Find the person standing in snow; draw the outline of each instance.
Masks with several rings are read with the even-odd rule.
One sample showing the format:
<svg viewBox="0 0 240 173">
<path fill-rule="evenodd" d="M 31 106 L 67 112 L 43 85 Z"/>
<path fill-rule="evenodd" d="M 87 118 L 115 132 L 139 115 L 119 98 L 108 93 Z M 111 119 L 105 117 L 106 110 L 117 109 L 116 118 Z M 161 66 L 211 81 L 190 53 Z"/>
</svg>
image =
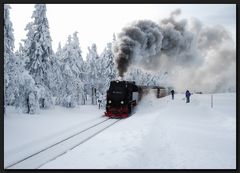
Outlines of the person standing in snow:
<svg viewBox="0 0 240 173">
<path fill-rule="evenodd" d="M 190 102 L 190 98 L 191 94 L 188 89 L 185 94 L 186 98 L 186 103 L 189 103 Z"/>
<path fill-rule="evenodd" d="M 171 90 L 172 98 L 173 101 L 174 99 L 174 95 L 175 91 L 173 90 Z"/>
</svg>

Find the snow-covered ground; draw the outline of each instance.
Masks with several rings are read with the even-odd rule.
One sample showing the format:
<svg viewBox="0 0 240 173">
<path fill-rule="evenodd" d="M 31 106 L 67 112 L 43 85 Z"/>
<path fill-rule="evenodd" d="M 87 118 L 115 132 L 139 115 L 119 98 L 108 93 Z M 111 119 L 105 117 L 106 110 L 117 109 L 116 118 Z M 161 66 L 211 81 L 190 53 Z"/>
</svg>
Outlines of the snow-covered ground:
<svg viewBox="0 0 240 173">
<path fill-rule="evenodd" d="M 7 107 L 6 114 L 4 118 L 4 161 L 6 166 L 25 157 L 37 152 L 59 141 L 64 139 L 85 128 L 104 119 L 103 115 L 103 111 L 98 109 L 96 106 L 89 105 L 87 106 L 83 106 L 71 109 L 56 106 L 55 109 L 49 110 L 41 110 L 39 114 L 32 115 L 30 114 L 23 114 L 16 110 L 12 107 Z"/>
<path fill-rule="evenodd" d="M 134 115 L 126 119 L 120 121 L 88 141 L 41 167 L 43 169 L 118 169 L 225 169 L 236 169 L 236 93 L 229 93 L 225 94 L 214 94 L 213 99 L 213 108 L 211 108 L 211 97 L 207 94 L 195 94 L 191 96 L 191 103 L 185 103 L 184 94 L 177 94 L 173 101 L 170 96 L 161 99 L 157 99 L 150 95 L 144 98 L 138 107 Z M 14 160 L 15 153 L 21 153 L 17 156 L 21 157 L 22 150 L 33 150 L 47 145 L 76 131 L 79 126 L 85 126 L 103 116 L 104 110 L 100 110 L 95 106 L 82 106 L 72 109 L 57 107 L 52 110 L 45 110 L 36 115 L 17 114 L 16 110 L 8 106 L 7 113 L 4 118 L 4 161 L 9 163 Z"/>
</svg>

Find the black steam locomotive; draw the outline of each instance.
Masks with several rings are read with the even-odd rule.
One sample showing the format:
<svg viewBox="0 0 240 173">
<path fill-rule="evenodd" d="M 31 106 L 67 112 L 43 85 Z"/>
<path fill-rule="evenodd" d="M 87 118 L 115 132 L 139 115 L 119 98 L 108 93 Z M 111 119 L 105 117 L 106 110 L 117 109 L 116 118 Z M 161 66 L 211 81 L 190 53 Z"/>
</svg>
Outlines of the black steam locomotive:
<svg viewBox="0 0 240 173">
<path fill-rule="evenodd" d="M 136 105 L 140 99 L 141 88 L 136 85 L 135 82 L 131 81 L 125 81 L 118 80 L 114 81 L 111 81 L 109 89 L 107 92 L 107 97 L 106 110 L 105 115 L 112 118 L 125 118 L 131 115 L 133 109 Z"/>
</svg>

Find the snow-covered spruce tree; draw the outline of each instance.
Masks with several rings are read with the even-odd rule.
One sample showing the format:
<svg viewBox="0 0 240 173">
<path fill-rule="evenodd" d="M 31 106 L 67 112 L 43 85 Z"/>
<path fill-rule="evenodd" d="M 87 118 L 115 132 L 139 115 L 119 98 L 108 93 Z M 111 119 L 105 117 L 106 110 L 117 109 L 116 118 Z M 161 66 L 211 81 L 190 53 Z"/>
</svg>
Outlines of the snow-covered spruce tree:
<svg viewBox="0 0 240 173">
<path fill-rule="evenodd" d="M 53 70 L 55 71 L 57 75 L 56 74 L 57 78 L 56 83 L 58 83 L 54 86 L 56 86 L 56 90 L 57 94 L 55 98 L 55 105 L 59 105 L 61 104 L 62 96 L 64 95 L 63 84 L 64 83 L 61 69 L 62 64 L 63 60 L 62 62 L 63 54 L 62 56 L 63 52 L 62 47 L 60 41 L 57 49 L 57 50 L 55 54 L 55 58 L 56 62 L 55 67 L 57 69 Z"/>
<path fill-rule="evenodd" d="M 30 52 L 29 48 L 30 48 L 33 41 L 34 35 L 33 26 L 32 28 L 33 22 L 30 22 L 30 24 L 29 22 L 25 28 L 26 31 L 28 31 L 26 35 L 27 38 L 26 39 L 22 39 L 23 43 L 24 43 L 22 49 L 23 49 L 23 53 L 25 60 L 24 59 L 25 63 L 25 67 L 26 67 L 26 63 L 29 63 L 30 61 L 30 59 L 28 55 Z"/>
<path fill-rule="evenodd" d="M 16 69 L 15 71 L 16 65 L 16 59 L 15 59 L 13 51 L 14 47 L 14 37 L 13 33 L 12 22 L 11 23 L 10 18 L 9 9 L 11 8 L 9 5 L 5 4 L 4 7 L 4 106 L 9 105 L 13 105 L 15 100 L 15 96 L 18 91 L 17 92 L 18 89 L 16 85 L 17 78 Z"/>
<path fill-rule="evenodd" d="M 9 13 L 10 5 L 4 5 L 4 87 L 5 91 L 4 95 L 5 101 L 5 105 L 13 105 L 18 108 L 22 109 L 23 112 L 28 113 L 35 113 L 38 107 L 36 97 L 36 89 L 34 84 L 35 82 L 25 69 L 24 66 L 24 56 L 21 44 L 19 48 L 15 56 L 13 52 L 14 44 L 14 38 L 13 33 L 12 24 L 9 18 Z"/>
<path fill-rule="evenodd" d="M 37 112 L 39 108 L 38 101 L 38 96 L 37 92 L 38 90 L 36 86 L 35 87 L 35 82 L 31 75 L 29 75 L 29 74 L 24 67 L 25 62 L 26 58 L 24 57 L 24 53 L 22 45 L 20 43 L 19 50 L 17 50 L 15 54 L 16 58 L 16 60 L 18 63 L 17 73 L 21 74 L 19 76 L 18 91 L 19 91 L 17 96 L 16 97 L 16 107 L 21 109 L 22 112 L 27 113 L 33 114 Z"/>
<path fill-rule="evenodd" d="M 26 28 L 27 32 L 27 39 L 23 42 L 25 42 L 24 48 L 25 52 L 25 56 L 27 57 L 26 64 L 26 68 L 35 81 L 36 84 L 42 94 L 40 95 L 39 100 L 40 107 L 46 108 L 51 107 L 53 103 L 52 100 L 52 92 L 54 89 L 54 85 L 53 80 L 55 73 L 53 70 L 53 64 L 55 63 L 53 58 L 53 54 L 51 41 L 52 41 L 50 36 L 49 29 L 48 21 L 46 15 L 46 4 L 37 4 L 33 13 L 32 17 L 34 21 L 29 23 Z M 44 87 L 44 94 L 42 93 Z"/>
<path fill-rule="evenodd" d="M 23 47 L 21 43 L 19 43 L 19 47 L 17 51 L 15 53 L 16 58 L 18 59 L 21 65 L 21 66 L 25 67 L 26 57 L 25 59 L 24 51 Z"/>
<path fill-rule="evenodd" d="M 62 51 L 61 66 L 62 75 L 63 77 L 62 90 L 61 97 L 62 95 L 61 103 L 63 106 L 70 107 L 74 107 L 77 105 L 86 103 L 85 102 L 85 98 L 84 87 L 82 82 L 83 68 L 84 63 L 82 58 L 78 40 L 76 31 L 73 35 L 73 40 L 71 36 L 68 37 L 68 40 Z"/>
<path fill-rule="evenodd" d="M 78 84 L 78 88 L 77 97 L 79 101 L 77 102 L 80 104 L 86 104 L 87 94 L 84 89 L 84 84 L 86 81 L 86 73 L 85 62 L 84 62 L 81 54 L 82 52 L 80 47 L 79 40 L 78 35 L 77 37 L 78 32 L 74 32 L 73 34 L 73 38 L 72 42 L 74 58 L 73 59 L 75 60 L 76 64 L 76 70 L 73 69 L 73 71 L 76 71 L 77 75 L 77 76 L 80 80 L 80 82 Z"/>
<path fill-rule="evenodd" d="M 60 60 L 62 56 L 62 49 L 61 42 L 59 42 L 57 50 L 55 56 L 56 54 L 56 57 Z"/>
<path fill-rule="evenodd" d="M 97 52 L 97 49 L 96 44 L 92 44 L 91 48 L 89 47 L 88 46 L 87 61 L 87 76 L 88 81 L 86 81 L 86 85 L 85 86 L 87 89 L 87 94 L 90 95 L 92 102 L 92 104 L 96 104 L 96 99 L 95 95 L 97 91 L 98 85 L 99 80 L 103 80 L 98 78 L 98 70 L 99 68 L 97 67 L 99 62 L 99 56 Z"/>
<path fill-rule="evenodd" d="M 17 98 L 16 96 L 17 103 L 16 101 L 17 105 L 16 106 L 20 108 L 23 111 L 21 112 L 27 113 L 34 114 L 38 111 L 39 107 L 39 102 L 38 100 L 39 96 L 38 91 L 40 90 L 36 87 L 35 82 L 31 75 L 30 76 L 26 70 L 25 69 L 22 73 L 21 78 L 19 86 L 19 94 Z"/>
<path fill-rule="evenodd" d="M 112 43 L 107 43 L 107 45 L 103 52 L 102 52 L 100 56 L 98 55 L 97 50 L 96 44 L 92 44 L 91 48 L 88 48 L 87 61 L 87 66 L 88 77 L 86 83 L 85 88 L 88 88 L 87 93 L 91 96 L 92 102 L 92 104 L 96 104 L 97 100 L 101 100 L 103 105 L 104 105 L 105 98 L 106 96 L 106 92 L 109 87 L 110 81 L 115 79 L 117 71 L 114 63 L 113 56 L 112 47 Z M 115 40 L 113 36 L 113 38 L 113 43 Z M 95 95 L 95 91 L 96 93 L 96 98 Z"/>
<path fill-rule="evenodd" d="M 73 36 L 72 45 L 73 57 L 74 55 L 73 60 L 73 64 L 75 61 L 75 65 L 73 67 L 73 71 L 74 71 L 79 74 L 77 75 L 79 76 L 81 81 L 83 81 L 85 73 L 84 70 L 84 62 L 81 54 L 82 52 L 80 48 L 79 41 L 79 39 L 77 35 L 77 32 L 74 32 Z"/>
<path fill-rule="evenodd" d="M 61 69 L 61 63 L 59 59 L 58 59 L 56 55 L 52 55 L 52 58 L 50 60 L 51 66 L 50 73 L 48 73 L 48 78 L 52 80 L 50 82 L 49 84 L 50 90 L 54 99 L 54 105 L 57 104 L 59 104 L 58 99 L 59 101 L 60 94 L 62 90 L 62 85 L 63 79 Z M 51 101 L 51 98 L 47 99 L 49 100 L 50 99 Z"/>
<path fill-rule="evenodd" d="M 115 65 L 114 62 L 114 56 L 112 50 L 112 43 L 107 43 L 107 45 L 106 47 L 102 53 L 99 59 L 97 59 L 101 62 L 99 62 L 97 67 L 99 71 L 98 75 L 97 75 L 100 80 L 99 79 L 98 94 L 98 99 L 102 101 L 101 104 L 102 107 L 105 107 L 106 95 L 106 93 L 110 85 L 110 82 L 115 79 L 116 79 L 117 70 Z"/>
<path fill-rule="evenodd" d="M 103 76 L 104 76 L 106 80 L 104 82 L 104 90 L 103 90 L 105 93 L 110 84 L 110 80 L 111 81 L 115 79 L 116 79 L 117 71 L 114 61 L 114 56 L 112 50 L 112 43 L 108 43 L 106 48 L 104 50 L 102 54 L 101 53 L 101 57 L 103 61 Z"/>
</svg>

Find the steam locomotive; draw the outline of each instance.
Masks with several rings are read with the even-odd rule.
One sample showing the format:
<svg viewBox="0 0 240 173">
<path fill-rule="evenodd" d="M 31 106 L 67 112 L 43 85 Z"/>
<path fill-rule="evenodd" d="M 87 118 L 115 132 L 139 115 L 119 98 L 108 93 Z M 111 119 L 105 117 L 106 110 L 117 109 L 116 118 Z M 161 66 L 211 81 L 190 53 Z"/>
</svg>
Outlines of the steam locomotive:
<svg viewBox="0 0 240 173">
<path fill-rule="evenodd" d="M 125 81 L 117 80 L 115 81 L 111 81 L 109 89 L 107 92 L 107 97 L 106 110 L 105 115 L 111 118 L 125 118 L 129 116 L 130 116 L 133 111 L 134 108 L 140 100 L 141 98 L 141 88 L 136 85 L 134 81 Z"/>
<path fill-rule="evenodd" d="M 133 113 L 135 106 L 139 103 L 143 96 L 147 94 L 151 91 L 155 92 L 156 98 L 160 98 L 165 96 L 169 94 L 169 88 L 162 87 L 158 86 L 142 86 L 136 85 L 134 81 L 115 80 L 110 82 L 110 86 L 108 91 L 107 92 L 107 96 L 106 101 L 107 99 L 105 116 L 107 116 L 111 118 L 124 118 L 128 117 Z"/>
</svg>

